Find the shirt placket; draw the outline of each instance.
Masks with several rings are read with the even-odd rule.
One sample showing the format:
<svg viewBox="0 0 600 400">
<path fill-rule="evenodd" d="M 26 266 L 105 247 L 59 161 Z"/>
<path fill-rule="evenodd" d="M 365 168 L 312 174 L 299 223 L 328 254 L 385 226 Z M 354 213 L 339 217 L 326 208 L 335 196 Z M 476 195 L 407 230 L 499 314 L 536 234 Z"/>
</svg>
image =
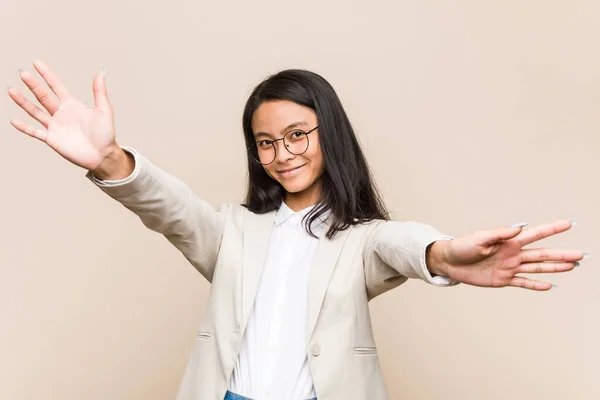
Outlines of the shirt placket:
<svg viewBox="0 0 600 400">
<path fill-rule="evenodd" d="M 269 363 L 267 367 L 266 375 L 268 378 L 268 382 L 264 388 L 272 388 L 277 378 L 277 373 L 278 367 L 281 363 L 280 357 L 285 356 L 285 349 L 281 349 L 282 343 L 282 335 L 283 315 L 286 302 L 286 293 L 288 292 L 289 276 L 290 271 L 295 254 L 293 250 L 298 239 L 298 230 L 294 218 L 298 216 L 291 216 L 291 221 L 287 221 L 288 226 L 282 226 L 281 237 L 281 247 L 279 251 L 279 258 L 276 270 L 276 282 L 273 300 L 272 319 L 269 325 L 268 348 L 269 346 Z M 264 399 L 270 399 L 272 393 L 267 389 L 264 394 Z"/>
</svg>

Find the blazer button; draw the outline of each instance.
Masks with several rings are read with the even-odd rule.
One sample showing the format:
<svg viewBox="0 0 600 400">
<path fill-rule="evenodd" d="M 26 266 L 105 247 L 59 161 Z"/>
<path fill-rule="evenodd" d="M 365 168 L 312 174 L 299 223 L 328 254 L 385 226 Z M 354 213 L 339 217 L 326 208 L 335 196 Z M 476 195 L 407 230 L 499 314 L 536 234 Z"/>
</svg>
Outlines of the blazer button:
<svg viewBox="0 0 600 400">
<path fill-rule="evenodd" d="M 315 357 L 320 355 L 320 348 L 317 344 L 313 344 L 310 349 L 312 355 L 315 356 Z"/>
</svg>

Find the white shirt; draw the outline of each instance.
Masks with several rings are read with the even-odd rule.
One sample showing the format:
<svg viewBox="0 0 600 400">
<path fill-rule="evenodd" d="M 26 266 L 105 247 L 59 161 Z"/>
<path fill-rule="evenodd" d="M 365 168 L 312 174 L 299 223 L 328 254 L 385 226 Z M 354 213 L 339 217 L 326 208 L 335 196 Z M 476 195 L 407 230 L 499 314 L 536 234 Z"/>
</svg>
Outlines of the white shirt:
<svg viewBox="0 0 600 400">
<path fill-rule="evenodd" d="M 253 399 L 266 400 L 271 399 L 304 400 L 316 397 L 307 357 L 307 306 L 309 273 L 319 240 L 306 233 L 302 219 L 314 206 L 295 212 L 283 202 L 276 215 L 265 265 L 258 287 L 254 305 L 251 311 L 229 387 L 231 392 Z M 313 233 L 318 236 L 323 235 L 323 218 L 312 226 Z"/>
</svg>

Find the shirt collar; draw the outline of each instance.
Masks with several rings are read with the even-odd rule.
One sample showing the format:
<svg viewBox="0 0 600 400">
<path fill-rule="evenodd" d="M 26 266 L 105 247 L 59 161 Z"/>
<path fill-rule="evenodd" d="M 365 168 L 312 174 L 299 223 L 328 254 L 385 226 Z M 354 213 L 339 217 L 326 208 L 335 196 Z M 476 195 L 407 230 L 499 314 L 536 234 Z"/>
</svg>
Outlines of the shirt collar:
<svg viewBox="0 0 600 400">
<path fill-rule="evenodd" d="M 315 205 L 307 207 L 299 211 L 295 212 L 288 206 L 283 201 L 277 212 L 275 220 L 275 226 L 279 226 L 285 222 L 288 221 L 295 226 L 299 226 L 301 224 L 302 220 L 315 206 Z M 313 227 L 320 227 L 330 214 L 329 210 L 325 215 L 321 216 L 313 225 Z"/>
</svg>

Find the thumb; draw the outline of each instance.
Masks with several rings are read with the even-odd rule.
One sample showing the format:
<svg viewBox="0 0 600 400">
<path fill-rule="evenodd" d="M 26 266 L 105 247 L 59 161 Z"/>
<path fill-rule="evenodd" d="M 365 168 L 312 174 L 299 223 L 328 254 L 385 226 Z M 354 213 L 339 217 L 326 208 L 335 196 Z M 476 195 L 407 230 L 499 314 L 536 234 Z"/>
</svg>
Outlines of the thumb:
<svg viewBox="0 0 600 400">
<path fill-rule="evenodd" d="M 95 76 L 92 89 L 93 89 L 94 98 L 95 106 L 101 111 L 107 113 L 111 112 L 111 106 L 108 99 L 108 96 L 105 84 L 106 68 L 103 68 L 101 72 Z"/>
<path fill-rule="evenodd" d="M 518 223 L 520 224 L 515 224 L 509 227 L 502 227 L 487 231 L 485 235 L 481 239 L 480 244 L 485 245 L 492 245 L 502 241 L 511 239 L 515 237 L 523 231 L 523 227 L 527 225 L 526 223 Z"/>
</svg>

